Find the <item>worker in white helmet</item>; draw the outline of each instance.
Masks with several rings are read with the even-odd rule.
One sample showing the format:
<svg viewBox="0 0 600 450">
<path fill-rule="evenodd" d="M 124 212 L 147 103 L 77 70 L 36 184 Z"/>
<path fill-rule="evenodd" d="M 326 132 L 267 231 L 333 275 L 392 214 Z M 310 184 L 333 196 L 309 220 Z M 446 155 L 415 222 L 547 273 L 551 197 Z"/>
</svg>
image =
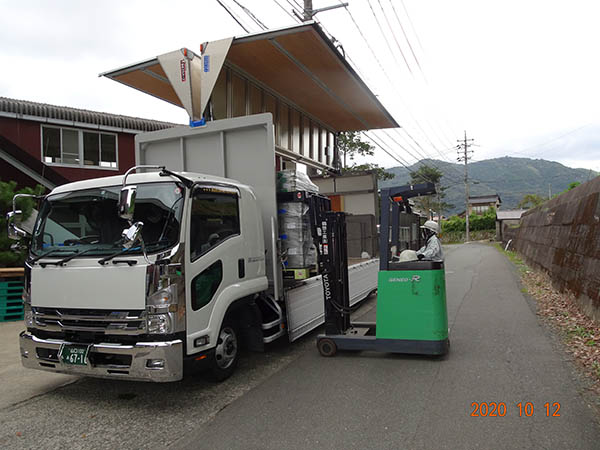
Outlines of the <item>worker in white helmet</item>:
<svg viewBox="0 0 600 450">
<path fill-rule="evenodd" d="M 442 247 L 439 239 L 437 235 L 439 232 L 439 225 L 435 221 L 429 220 L 420 227 L 423 231 L 425 240 L 426 242 L 424 246 L 417 251 L 417 256 L 419 260 L 423 259 L 434 260 L 443 260 L 444 259 L 442 251 Z"/>
</svg>

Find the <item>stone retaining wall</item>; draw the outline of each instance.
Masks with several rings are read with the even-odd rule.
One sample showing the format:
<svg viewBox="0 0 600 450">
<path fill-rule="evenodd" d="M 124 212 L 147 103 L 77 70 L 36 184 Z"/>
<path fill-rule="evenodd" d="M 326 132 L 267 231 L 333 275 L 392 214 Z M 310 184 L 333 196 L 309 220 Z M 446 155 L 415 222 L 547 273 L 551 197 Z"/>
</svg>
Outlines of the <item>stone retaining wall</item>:
<svg viewBox="0 0 600 450">
<path fill-rule="evenodd" d="M 504 236 L 504 240 L 513 239 L 512 247 L 520 253 L 529 265 L 546 271 L 552 279 L 553 283 L 559 290 L 572 292 L 577 298 L 586 314 L 600 322 L 600 177 L 596 178 L 525 213 L 521 219 L 520 227 L 511 230 Z"/>
</svg>

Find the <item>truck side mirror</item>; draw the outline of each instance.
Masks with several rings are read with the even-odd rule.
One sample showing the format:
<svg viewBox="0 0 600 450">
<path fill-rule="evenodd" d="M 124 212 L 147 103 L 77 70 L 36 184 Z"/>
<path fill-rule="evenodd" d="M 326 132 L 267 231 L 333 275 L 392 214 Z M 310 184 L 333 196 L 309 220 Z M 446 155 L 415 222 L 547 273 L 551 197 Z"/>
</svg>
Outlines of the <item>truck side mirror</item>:
<svg viewBox="0 0 600 450">
<path fill-rule="evenodd" d="M 121 189 L 120 194 L 118 208 L 118 214 L 120 218 L 130 221 L 133 219 L 137 187 L 135 186 L 126 186 Z"/>
<path fill-rule="evenodd" d="M 14 210 L 9 212 L 8 212 L 6 216 L 7 220 L 7 234 L 9 239 L 15 240 L 19 240 L 28 236 L 28 233 L 17 225 L 17 219 L 22 219 L 22 211 L 18 210 Z"/>
<path fill-rule="evenodd" d="M 124 229 L 122 233 L 123 242 L 122 246 L 128 249 L 134 246 L 141 238 L 141 233 L 143 226 L 143 222 L 136 222 L 128 228 Z"/>
</svg>

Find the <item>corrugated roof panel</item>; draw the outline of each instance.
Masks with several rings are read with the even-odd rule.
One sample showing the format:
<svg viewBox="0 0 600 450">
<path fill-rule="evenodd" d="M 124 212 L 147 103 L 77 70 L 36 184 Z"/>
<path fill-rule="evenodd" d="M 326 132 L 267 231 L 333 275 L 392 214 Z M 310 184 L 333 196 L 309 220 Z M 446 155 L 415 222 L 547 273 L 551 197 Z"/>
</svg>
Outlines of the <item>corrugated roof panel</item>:
<svg viewBox="0 0 600 450">
<path fill-rule="evenodd" d="M 50 119 L 62 120 L 86 124 L 139 131 L 141 132 L 154 131 L 179 126 L 179 124 L 132 117 L 100 112 L 60 106 L 45 104 L 34 102 L 0 97 L 0 112 L 25 116 L 31 116 Z"/>
</svg>

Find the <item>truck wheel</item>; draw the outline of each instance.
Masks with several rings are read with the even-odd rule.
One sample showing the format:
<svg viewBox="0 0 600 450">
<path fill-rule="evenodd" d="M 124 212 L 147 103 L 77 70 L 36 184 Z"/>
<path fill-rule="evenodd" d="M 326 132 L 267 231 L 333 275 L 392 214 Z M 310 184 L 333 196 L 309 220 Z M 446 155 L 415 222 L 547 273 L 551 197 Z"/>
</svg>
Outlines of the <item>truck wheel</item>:
<svg viewBox="0 0 600 450">
<path fill-rule="evenodd" d="M 328 338 L 323 338 L 317 341 L 317 346 L 318 350 L 321 355 L 325 357 L 331 357 L 335 355 L 337 351 L 337 347 L 334 341 Z"/>
<path fill-rule="evenodd" d="M 224 381 L 232 375 L 237 365 L 239 357 L 239 347 L 238 336 L 235 324 L 231 321 L 226 319 L 222 324 L 217 341 L 217 345 L 215 349 L 212 363 L 210 368 L 211 378 L 219 382 Z"/>
</svg>

